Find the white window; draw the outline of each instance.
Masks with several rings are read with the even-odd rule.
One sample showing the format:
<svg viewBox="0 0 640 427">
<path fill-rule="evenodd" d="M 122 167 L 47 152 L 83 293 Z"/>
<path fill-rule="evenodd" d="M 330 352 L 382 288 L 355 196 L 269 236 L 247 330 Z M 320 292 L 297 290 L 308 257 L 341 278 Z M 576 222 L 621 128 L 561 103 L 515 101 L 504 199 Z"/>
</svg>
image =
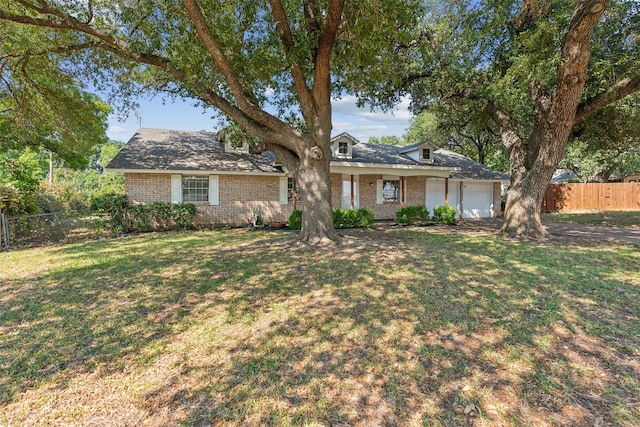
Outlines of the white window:
<svg viewBox="0 0 640 427">
<path fill-rule="evenodd" d="M 186 203 L 197 202 L 209 202 L 209 176 L 182 176 L 182 202 Z"/>
<path fill-rule="evenodd" d="M 347 156 L 349 151 L 348 142 L 344 141 L 340 141 L 338 144 L 338 155 L 343 156 Z"/>
<path fill-rule="evenodd" d="M 383 180 L 382 193 L 384 203 L 385 202 L 395 202 L 399 201 L 400 187 L 400 181 L 396 180 Z"/>
<path fill-rule="evenodd" d="M 422 151 L 422 159 L 426 161 L 431 160 L 431 149 L 427 148 L 423 148 Z"/>
<path fill-rule="evenodd" d="M 207 202 L 211 205 L 219 205 L 219 176 L 215 175 L 203 176 L 193 176 L 171 175 L 171 202 L 175 204 L 198 202 Z"/>
<path fill-rule="evenodd" d="M 300 199 L 300 191 L 298 186 L 298 182 L 293 178 L 288 178 L 287 183 L 287 198 L 288 202 L 292 202 L 294 199 L 294 194 L 298 202 Z"/>
</svg>

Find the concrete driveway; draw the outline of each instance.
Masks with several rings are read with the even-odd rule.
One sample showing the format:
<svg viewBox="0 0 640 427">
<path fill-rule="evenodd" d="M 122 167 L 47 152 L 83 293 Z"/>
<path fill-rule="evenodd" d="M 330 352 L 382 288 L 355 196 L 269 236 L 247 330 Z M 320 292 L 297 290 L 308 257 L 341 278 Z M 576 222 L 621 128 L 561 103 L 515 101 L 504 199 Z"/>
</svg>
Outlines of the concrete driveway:
<svg viewBox="0 0 640 427">
<path fill-rule="evenodd" d="M 636 242 L 640 243 L 640 229 L 636 228 L 622 227 L 617 227 L 595 226 L 579 224 L 551 222 L 542 223 L 552 235 L 561 236 L 568 236 L 582 238 L 602 240 L 618 240 Z"/>
<path fill-rule="evenodd" d="M 543 222 L 543 224 L 552 235 L 557 236 L 563 236 L 588 239 L 608 241 L 627 241 L 640 243 L 640 228 L 595 226 L 571 223 L 553 222 Z M 502 225 L 502 218 L 483 218 L 481 219 L 466 219 L 465 224 L 472 226 L 474 225 L 493 228 L 497 231 Z"/>
</svg>

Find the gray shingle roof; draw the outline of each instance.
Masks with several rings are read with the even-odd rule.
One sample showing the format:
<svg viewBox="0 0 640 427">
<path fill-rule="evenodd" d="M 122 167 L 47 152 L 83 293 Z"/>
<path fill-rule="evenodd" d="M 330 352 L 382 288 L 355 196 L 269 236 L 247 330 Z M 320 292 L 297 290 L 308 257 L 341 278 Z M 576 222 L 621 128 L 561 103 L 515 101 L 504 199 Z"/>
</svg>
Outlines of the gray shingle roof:
<svg viewBox="0 0 640 427">
<path fill-rule="evenodd" d="M 438 149 L 434 154 L 434 165 L 445 165 L 460 168 L 460 170 L 451 172 L 450 178 L 455 179 L 475 179 L 480 180 L 507 181 L 511 178 L 507 174 L 495 171 L 469 158 L 454 152 L 444 149 Z"/>
<path fill-rule="evenodd" d="M 282 168 L 273 165 L 274 155 L 270 151 L 262 154 L 232 153 L 225 152 L 223 143 L 218 140 L 213 133 L 141 128 L 129 141 L 106 167 L 112 170 L 136 170 L 207 171 L 265 173 L 282 173 Z M 434 161 L 431 165 L 420 164 L 404 153 L 408 147 L 359 143 L 352 145 L 352 159 L 333 158 L 338 162 L 390 165 L 459 168 L 460 170 L 451 172 L 450 177 L 454 179 L 509 180 L 506 174 L 496 172 L 466 157 L 448 150 L 440 149 L 434 152 Z M 415 144 L 416 150 L 422 144 Z"/>
<path fill-rule="evenodd" d="M 419 163 L 400 152 L 397 146 L 381 145 L 363 143 L 359 143 L 352 146 L 352 158 L 350 159 L 338 158 L 334 157 L 334 161 L 361 163 L 384 164 L 390 164 L 407 165 L 411 166 L 415 165 L 419 165 Z"/>
<path fill-rule="evenodd" d="M 278 167 L 274 166 L 272 153 L 262 155 L 243 153 L 228 153 L 224 151 L 224 146 L 212 133 L 141 128 L 136 133 L 108 165 L 107 169 L 134 170 L 213 171 L 278 173 L 283 171 Z"/>
<path fill-rule="evenodd" d="M 471 159 L 451 151 L 443 149 L 439 149 L 434 152 L 434 161 L 429 165 L 422 164 L 414 160 L 402 152 L 407 152 L 410 147 L 417 149 L 423 144 L 421 143 L 408 147 L 402 146 L 378 145 L 374 144 L 360 143 L 352 147 L 352 159 L 334 158 L 337 161 L 346 162 L 380 164 L 388 164 L 433 166 L 459 168 L 460 170 L 451 172 L 450 178 L 457 179 L 496 180 L 504 181 L 509 180 L 509 176 L 503 173 L 497 172 Z"/>
</svg>

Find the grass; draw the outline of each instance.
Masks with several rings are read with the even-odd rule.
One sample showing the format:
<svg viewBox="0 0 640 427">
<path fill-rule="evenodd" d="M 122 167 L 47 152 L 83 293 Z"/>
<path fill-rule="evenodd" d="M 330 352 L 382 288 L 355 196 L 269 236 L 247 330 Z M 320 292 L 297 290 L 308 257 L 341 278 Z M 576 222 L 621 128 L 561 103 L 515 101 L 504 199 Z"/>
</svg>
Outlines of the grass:
<svg viewBox="0 0 640 427">
<path fill-rule="evenodd" d="M 640 228 L 640 211 L 599 211 L 597 212 L 573 213 L 551 213 L 542 215 L 543 222 L 567 222 L 588 225 Z"/>
<path fill-rule="evenodd" d="M 243 425 L 314 426 L 329 425 L 472 426 L 640 425 L 640 251 L 637 245 L 549 244 L 541 245 L 504 240 L 491 236 L 445 234 L 443 227 L 351 232 L 338 249 L 314 251 L 292 244 L 290 233 L 231 231 L 181 232 L 143 235 L 0 253 L 0 425 Z"/>
</svg>

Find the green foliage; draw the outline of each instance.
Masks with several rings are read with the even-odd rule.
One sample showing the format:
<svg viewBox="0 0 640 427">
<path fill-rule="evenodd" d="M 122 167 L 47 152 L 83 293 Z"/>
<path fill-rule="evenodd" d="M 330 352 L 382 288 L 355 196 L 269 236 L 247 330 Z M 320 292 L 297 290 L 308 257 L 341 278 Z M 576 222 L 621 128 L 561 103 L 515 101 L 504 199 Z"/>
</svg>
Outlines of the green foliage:
<svg viewBox="0 0 640 427">
<path fill-rule="evenodd" d="M 383 136 L 379 138 L 374 136 L 369 138 L 368 142 L 369 144 L 384 145 L 407 145 L 405 144 L 404 144 L 404 140 L 396 136 Z"/>
<path fill-rule="evenodd" d="M 415 116 L 412 120 L 406 134 L 404 136 L 404 145 L 411 145 L 416 143 L 423 142 L 428 139 L 433 140 L 438 127 L 438 118 L 433 114 L 427 111 L 424 111 Z"/>
<path fill-rule="evenodd" d="M 39 212 L 38 201 L 32 192 L 23 192 L 11 186 L 3 185 L 0 184 L 0 209 L 6 216 L 14 216 L 32 214 Z"/>
<path fill-rule="evenodd" d="M 581 182 L 597 182 L 606 181 L 613 176 L 619 176 L 640 171 L 640 96 L 635 94 L 613 105 L 605 107 L 574 127 L 572 136 L 565 151 L 565 155 L 559 167 L 571 170 L 578 176 Z"/>
<path fill-rule="evenodd" d="M 0 50 L 3 54 L 0 61 L 0 151 L 8 149 L 38 148 L 43 147 L 53 152 L 70 167 L 85 167 L 87 157 L 97 145 L 106 142 L 107 118 L 112 109 L 94 95 L 88 93 L 79 79 L 79 68 L 69 66 L 62 55 L 53 53 L 57 46 L 74 45 L 74 39 L 68 35 L 54 36 L 49 30 L 35 26 L 26 26 L 3 20 L 0 24 Z M 4 11 L 12 6 L 3 5 Z"/>
<path fill-rule="evenodd" d="M 32 192 L 36 190 L 41 180 L 45 178 L 47 167 L 46 161 L 41 153 L 31 149 L 23 150 L 9 150 L 0 154 L 0 184 L 10 185 L 23 192 Z"/>
<path fill-rule="evenodd" d="M 406 206 L 398 210 L 395 215 L 395 219 L 398 224 L 407 225 L 423 225 L 429 221 L 429 214 L 427 208 L 423 205 L 417 205 L 413 206 Z"/>
<path fill-rule="evenodd" d="M 334 209 L 332 213 L 333 219 L 334 228 L 368 228 L 372 226 L 374 221 L 375 213 L 369 209 L 361 208 L 356 210 L 348 209 Z"/>
<path fill-rule="evenodd" d="M 291 213 L 288 219 L 288 227 L 291 229 L 296 230 L 300 230 L 302 226 L 302 211 L 296 209 Z"/>
<path fill-rule="evenodd" d="M 183 204 L 174 204 L 163 202 L 130 205 L 127 195 L 109 194 L 96 197 L 92 200 L 91 207 L 94 212 L 106 214 L 112 233 L 133 232 L 143 232 L 174 229 L 184 230 L 195 228 L 196 205 L 187 203 Z"/>
<path fill-rule="evenodd" d="M 91 202 L 91 210 L 98 213 L 102 213 L 108 216 L 111 228 L 114 233 L 123 232 L 127 231 L 128 225 L 126 217 L 126 211 L 129 206 L 129 201 L 126 195 L 108 194 L 93 198 Z"/>
<path fill-rule="evenodd" d="M 438 223 L 447 224 L 451 225 L 456 223 L 456 209 L 450 206 L 444 205 L 439 205 L 434 208 L 433 220 Z"/>
<path fill-rule="evenodd" d="M 368 228 L 373 225 L 375 217 L 375 212 L 369 209 L 362 208 L 357 210 L 347 209 L 334 209 L 332 212 L 333 224 L 335 228 Z M 288 227 L 291 229 L 297 230 L 301 229 L 302 223 L 302 210 L 294 210 L 289 217 L 288 222 Z"/>
</svg>

